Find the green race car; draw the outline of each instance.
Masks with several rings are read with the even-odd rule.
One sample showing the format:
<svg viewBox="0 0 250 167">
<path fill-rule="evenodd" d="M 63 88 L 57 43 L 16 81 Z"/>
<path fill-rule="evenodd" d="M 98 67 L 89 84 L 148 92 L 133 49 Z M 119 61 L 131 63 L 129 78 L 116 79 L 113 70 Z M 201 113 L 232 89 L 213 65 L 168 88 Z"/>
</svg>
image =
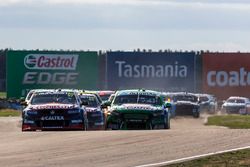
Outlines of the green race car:
<svg viewBox="0 0 250 167">
<path fill-rule="evenodd" d="M 124 129 L 170 129 L 170 110 L 171 104 L 167 102 L 165 104 L 159 92 L 148 90 L 138 89 L 136 90 L 127 90 L 117 91 L 114 98 L 112 102 L 107 102 L 102 104 L 102 108 L 108 108 L 106 127 L 108 129 L 117 129 L 115 130 Z"/>
</svg>

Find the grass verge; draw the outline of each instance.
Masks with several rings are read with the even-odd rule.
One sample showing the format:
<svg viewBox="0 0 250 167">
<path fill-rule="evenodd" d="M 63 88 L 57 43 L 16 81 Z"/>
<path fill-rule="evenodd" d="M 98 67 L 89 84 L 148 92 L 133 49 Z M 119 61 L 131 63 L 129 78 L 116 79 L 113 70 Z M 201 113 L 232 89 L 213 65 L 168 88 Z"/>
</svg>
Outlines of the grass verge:
<svg viewBox="0 0 250 167">
<path fill-rule="evenodd" d="M 21 112 L 16 110 L 8 109 L 1 109 L 0 112 L 0 117 L 4 117 L 15 116 L 21 116 Z"/>
<path fill-rule="evenodd" d="M 210 125 L 223 126 L 233 129 L 250 129 L 250 115 L 220 115 L 218 116 L 214 116 L 208 117 L 208 121 L 207 121 L 206 125 Z"/>
<path fill-rule="evenodd" d="M 250 149 L 245 149 L 247 150 L 244 150 L 232 152 L 221 154 L 211 156 L 195 160 L 185 162 L 176 164 L 168 165 L 165 167 L 249 167 L 250 165 Z"/>
<path fill-rule="evenodd" d="M 6 98 L 6 92 L 0 92 L 0 98 Z"/>
</svg>

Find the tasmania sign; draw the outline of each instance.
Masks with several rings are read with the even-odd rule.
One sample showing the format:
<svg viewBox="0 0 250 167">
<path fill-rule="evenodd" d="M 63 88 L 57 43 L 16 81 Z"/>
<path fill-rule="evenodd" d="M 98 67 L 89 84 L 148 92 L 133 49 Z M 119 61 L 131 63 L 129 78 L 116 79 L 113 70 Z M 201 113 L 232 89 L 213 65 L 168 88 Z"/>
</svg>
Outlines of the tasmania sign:
<svg viewBox="0 0 250 167">
<path fill-rule="evenodd" d="M 189 52 L 185 53 L 177 52 L 170 53 L 166 52 L 161 53 L 157 52 L 107 52 L 107 77 L 108 89 L 113 89 L 142 88 L 154 89 L 158 90 L 171 91 L 195 91 L 196 87 L 196 71 L 195 67 L 196 63 L 196 57 L 195 53 Z"/>
<path fill-rule="evenodd" d="M 249 97 L 250 83 L 250 53 L 206 53 L 202 55 L 203 59 L 203 92 L 214 94 L 220 99 L 225 99 L 231 96 L 244 96 Z"/>
<path fill-rule="evenodd" d="M 7 54 L 7 97 L 18 97 L 25 96 L 30 89 L 43 88 L 66 88 L 89 89 L 97 89 L 98 71 L 98 57 L 96 52 L 56 52 L 34 51 L 9 51 Z"/>
</svg>

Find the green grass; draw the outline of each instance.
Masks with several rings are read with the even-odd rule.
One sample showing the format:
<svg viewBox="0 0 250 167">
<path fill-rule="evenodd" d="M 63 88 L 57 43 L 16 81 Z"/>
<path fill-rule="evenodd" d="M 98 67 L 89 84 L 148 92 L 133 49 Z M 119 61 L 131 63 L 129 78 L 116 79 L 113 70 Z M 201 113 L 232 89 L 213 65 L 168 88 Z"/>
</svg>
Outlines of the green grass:
<svg viewBox="0 0 250 167">
<path fill-rule="evenodd" d="M 0 117 L 4 117 L 15 116 L 21 116 L 21 112 L 16 110 L 6 109 L 1 109 L 0 112 Z"/>
<path fill-rule="evenodd" d="M 244 150 L 232 152 L 221 154 L 211 156 L 195 160 L 188 161 L 186 162 L 169 165 L 165 166 L 168 167 L 249 167 L 250 165 L 250 149 L 245 149 L 247 150 Z"/>
<path fill-rule="evenodd" d="M 0 92 L 0 98 L 6 98 L 6 92 Z"/>
<path fill-rule="evenodd" d="M 233 129 L 250 129 L 250 115 L 221 115 L 219 116 L 214 116 L 208 117 L 208 121 L 207 121 L 206 125 L 210 125 L 223 126 Z"/>
</svg>

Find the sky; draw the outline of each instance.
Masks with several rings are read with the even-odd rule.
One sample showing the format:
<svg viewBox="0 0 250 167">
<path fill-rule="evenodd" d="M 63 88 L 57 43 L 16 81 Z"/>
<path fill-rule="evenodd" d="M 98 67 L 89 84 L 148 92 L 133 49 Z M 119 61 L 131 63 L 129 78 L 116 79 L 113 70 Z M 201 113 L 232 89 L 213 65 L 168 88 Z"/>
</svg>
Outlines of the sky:
<svg viewBox="0 0 250 167">
<path fill-rule="evenodd" d="M 131 51 L 137 49 L 150 49 L 154 51 L 162 50 L 197 51 L 204 50 L 226 52 L 250 52 L 250 0 L 0 0 L 0 49 L 8 48 L 17 49 L 82 50 L 122 50 Z"/>
</svg>

